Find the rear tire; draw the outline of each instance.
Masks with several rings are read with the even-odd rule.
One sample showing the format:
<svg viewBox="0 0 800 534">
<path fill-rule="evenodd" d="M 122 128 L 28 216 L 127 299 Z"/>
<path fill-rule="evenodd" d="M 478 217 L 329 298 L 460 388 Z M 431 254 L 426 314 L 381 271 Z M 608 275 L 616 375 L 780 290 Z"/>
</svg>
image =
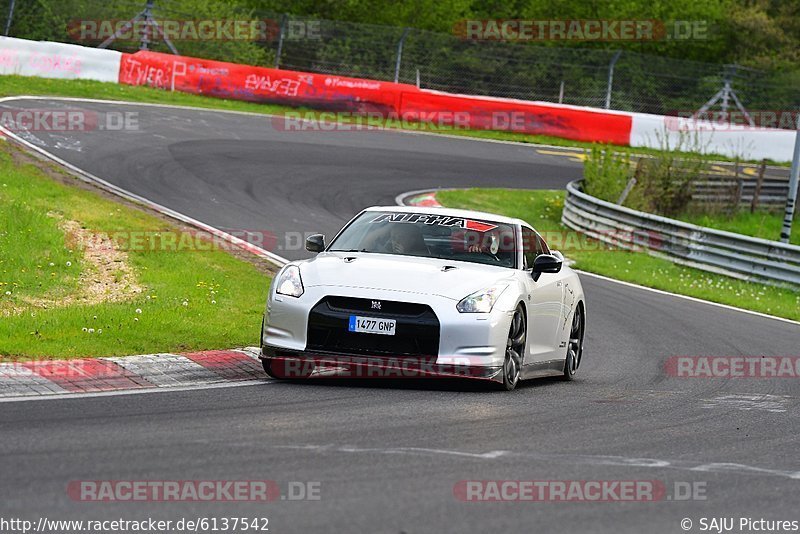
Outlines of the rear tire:
<svg viewBox="0 0 800 534">
<path fill-rule="evenodd" d="M 568 381 L 573 380 L 581 362 L 585 329 L 585 318 L 582 307 L 579 303 L 574 314 L 567 347 L 567 351 L 563 373 L 564 379 Z"/>
</svg>

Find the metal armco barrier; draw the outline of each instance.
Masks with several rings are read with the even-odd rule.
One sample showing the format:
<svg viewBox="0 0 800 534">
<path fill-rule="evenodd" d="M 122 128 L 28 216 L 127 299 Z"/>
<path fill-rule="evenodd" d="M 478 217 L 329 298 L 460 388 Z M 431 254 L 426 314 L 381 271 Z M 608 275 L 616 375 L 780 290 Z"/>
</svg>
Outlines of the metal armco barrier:
<svg viewBox="0 0 800 534">
<path fill-rule="evenodd" d="M 660 216 L 637 211 L 595 198 L 581 191 L 581 179 L 568 184 L 562 220 L 567 227 L 614 246 L 625 249 L 647 248 L 651 254 L 663 256 L 683 264 L 709 271 L 734 276 L 738 278 L 776 285 L 791 284 L 800 285 L 800 246 L 786 244 L 698 226 Z"/>
<path fill-rule="evenodd" d="M 714 179 L 710 177 L 704 180 L 697 180 L 692 183 L 692 200 L 704 204 L 730 204 L 735 203 L 745 206 L 751 204 L 756 188 L 756 179 L 752 178 L 731 179 Z M 788 179 L 764 179 L 758 197 L 759 205 L 775 209 L 784 207 L 788 190 Z"/>
</svg>

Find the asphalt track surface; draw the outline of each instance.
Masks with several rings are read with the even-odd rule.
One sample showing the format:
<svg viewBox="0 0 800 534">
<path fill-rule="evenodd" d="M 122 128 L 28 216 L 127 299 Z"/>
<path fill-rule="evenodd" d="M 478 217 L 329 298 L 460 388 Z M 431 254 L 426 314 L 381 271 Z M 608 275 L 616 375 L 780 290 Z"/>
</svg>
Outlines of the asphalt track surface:
<svg viewBox="0 0 800 534">
<path fill-rule="evenodd" d="M 206 390 L 7 403 L 0 408 L 0 516 L 32 519 L 162 519 L 247 516 L 269 517 L 270 532 L 682 532 L 680 520 L 690 518 L 697 533 L 705 516 L 799 521 L 796 494 L 800 487 L 798 379 L 683 379 L 664 376 L 663 361 L 673 355 L 798 355 L 799 326 L 585 276 L 588 319 L 585 358 L 576 381 L 540 380 L 526 383 L 510 394 L 489 391 L 479 385 L 433 381 L 335 381 L 301 384 L 267 381 L 249 386 Z M 579 162 L 538 154 L 533 147 L 389 132 L 288 132 L 276 129 L 270 119 L 212 112 L 129 106 L 139 113 L 139 131 L 69 133 L 58 138 L 37 131 L 33 134 L 46 150 L 121 187 L 220 228 L 259 229 L 275 233 L 320 231 L 330 234 L 364 205 L 387 203 L 403 191 L 444 186 L 560 187 L 580 174 Z M 321 500 L 266 503 L 88 503 L 72 501 L 65 491 L 70 480 L 276 480 L 284 489 L 289 481 L 320 481 Z M 700 483 L 706 500 L 619 503 L 611 502 L 460 502 L 452 490 L 460 480 L 658 480 L 672 493 L 675 483 Z M 76 107 L 75 103 L 18 101 L 5 107 Z M 298 250 L 276 250 L 287 257 L 303 257 Z M 80 104 L 81 108 L 112 109 L 108 105 Z"/>
</svg>

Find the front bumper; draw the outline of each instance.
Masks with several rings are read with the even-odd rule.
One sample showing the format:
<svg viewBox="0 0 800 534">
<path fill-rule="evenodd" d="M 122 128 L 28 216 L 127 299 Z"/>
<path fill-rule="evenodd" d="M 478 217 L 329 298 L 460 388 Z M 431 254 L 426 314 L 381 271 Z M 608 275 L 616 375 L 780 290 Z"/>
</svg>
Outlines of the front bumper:
<svg viewBox="0 0 800 534">
<path fill-rule="evenodd" d="M 368 356 L 319 351 L 299 351 L 264 345 L 261 350 L 260 358 L 271 362 L 276 375 L 287 378 L 381 378 L 395 379 L 402 378 L 465 378 L 483 380 L 502 381 L 502 366 L 469 365 L 470 362 L 441 364 L 436 362 L 437 358 L 398 356 Z"/>
<path fill-rule="evenodd" d="M 493 377 L 503 365 L 508 331 L 516 301 L 509 305 L 511 311 L 496 305 L 491 313 L 481 314 L 458 313 L 455 300 L 437 296 L 368 288 L 311 286 L 299 298 L 277 295 L 270 291 L 261 342 L 266 359 L 285 354 L 296 359 L 313 360 L 348 359 L 348 364 L 356 365 L 364 363 L 369 367 L 384 366 L 418 367 L 420 372 L 440 372 L 444 375 L 451 375 L 449 366 L 455 366 L 457 373 L 467 372 L 467 368 L 476 368 L 475 376 Z M 359 299 L 369 302 L 405 303 L 430 309 L 437 325 L 436 332 L 438 339 L 423 336 L 425 343 L 419 343 L 420 336 L 412 334 L 413 340 L 405 338 L 400 326 L 417 320 L 419 329 L 434 324 L 429 318 L 410 318 L 416 311 L 404 308 L 396 309 L 383 303 L 382 311 L 353 309 L 342 312 L 335 304 L 333 312 L 326 307 L 322 316 L 329 333 L 325 339 L 316 331 L 319 324 L 309 321 L 320 309 L 319 304 L 330 298 Z M 354 345 L 342 319 L 348 313 L 368 316 L 398 318 L 398 331 L 395 337 L 363 334 L 365 343 Z"/>
</svg>

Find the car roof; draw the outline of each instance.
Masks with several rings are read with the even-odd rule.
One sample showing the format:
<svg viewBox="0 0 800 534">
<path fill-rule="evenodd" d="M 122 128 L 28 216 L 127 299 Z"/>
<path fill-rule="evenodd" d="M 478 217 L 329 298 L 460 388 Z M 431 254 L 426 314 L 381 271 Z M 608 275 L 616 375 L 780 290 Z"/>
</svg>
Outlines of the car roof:
<svg viewBox="0 0 800 534">
<path fill-rule="evenodd" d="M 385 211 L 401 213 L 413 213 L 442 215 L 450 217 L 472 218 L 514 225 L 532 226 L 521 219 L 507 217 L 486 212 L 438 207 L 400 206 L 394 206 L 375 206 L 367 208 L 365 211 Z"/>
</svg>

